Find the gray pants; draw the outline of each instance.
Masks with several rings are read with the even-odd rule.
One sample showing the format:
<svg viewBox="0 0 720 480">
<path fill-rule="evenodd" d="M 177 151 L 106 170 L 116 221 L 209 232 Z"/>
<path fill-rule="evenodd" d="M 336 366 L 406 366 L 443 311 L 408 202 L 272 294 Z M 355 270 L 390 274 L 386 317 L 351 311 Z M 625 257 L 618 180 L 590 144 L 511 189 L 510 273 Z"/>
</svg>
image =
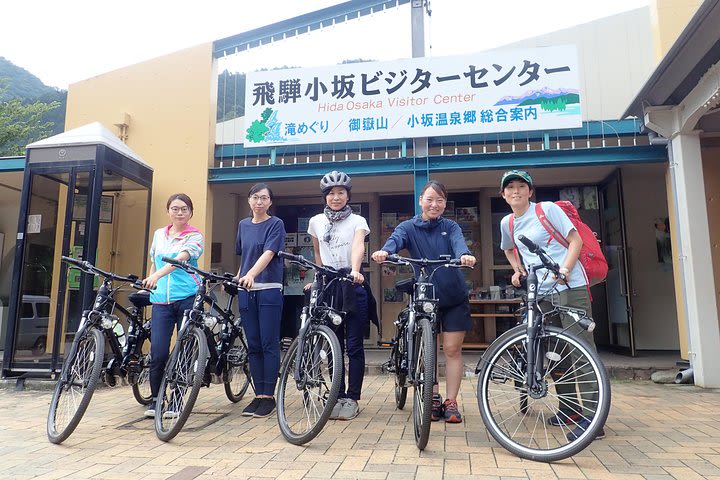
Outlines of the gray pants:
<svg viewBox="0 0 720 480">
<path fill-rule="evenodd" d="M 598 396 L 598 386 L 596 382 L 590 382 L 594 378 L 591 367 L 575 353 L 570 353 L 553 371 L 551 376 L 556 383 L 555 388 L 559 398 L 559 410 L 567 415 L 581 413 L 587 417 L 592 417 L 597 408 Z M 586 311 L 588 316 L 592 317 L 591 304 L 587 288 L 583 286 L 564 290 L 554 294 L 555 304 L 580 308 Z M 578 325 L 571 326 L 576 321 L 567 315 L 556 314 L 546 317 L 546 323 L 565 329 L 570 333 L 585 340 L 596 351 L 593 334 Z M 586 380 L 579 383 L 563 382 L 563 375 L 572 370 L 572 377 Z M 540 302 L 540 309 L 545 312 L 552 309 L 549 299 Z M 548 350 L 553 349 L 555 345 L 547 345 Z"/>
</svg>

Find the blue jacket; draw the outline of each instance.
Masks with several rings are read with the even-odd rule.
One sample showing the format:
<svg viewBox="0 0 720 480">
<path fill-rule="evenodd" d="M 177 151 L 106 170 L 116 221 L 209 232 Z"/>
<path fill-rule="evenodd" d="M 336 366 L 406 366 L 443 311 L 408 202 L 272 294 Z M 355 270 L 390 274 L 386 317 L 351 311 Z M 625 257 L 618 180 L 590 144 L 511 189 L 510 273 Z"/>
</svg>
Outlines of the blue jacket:
<svg viewBox="0 0 720 480">
<path fill-rule="evenodd" d="M 436 220 L 425 221 L 420 214 L 413 218 L 400 223 L 381 249 L 391 254 L 407 249 L 413 258 L 425 258 L 433 260 L 439 259 L 441 255 L 449 255 L 453 258 L 458 258 L 463 255 L 471 255 L 464 240 L 460 226 L 454 221 L 441 217 Z M 445 307 L 457 305 L 468 300 L 468 290 L 460 269 L 452 268 L 439 268 L 433 276 L 433 282 L 440 306 Z"/>
</svg>

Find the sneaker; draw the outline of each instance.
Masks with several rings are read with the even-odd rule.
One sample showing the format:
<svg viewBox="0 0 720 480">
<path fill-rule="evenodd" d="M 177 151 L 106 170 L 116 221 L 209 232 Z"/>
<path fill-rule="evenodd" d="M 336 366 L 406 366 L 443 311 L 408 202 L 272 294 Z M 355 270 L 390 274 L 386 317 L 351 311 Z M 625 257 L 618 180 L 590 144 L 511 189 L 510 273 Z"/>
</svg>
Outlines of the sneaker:
<svg viewBox="0 0 720 480">
<path fill-rule="evenodd" d="M 431 421 L 438 421 L 442 418 L 444 414 L 443 409 L 443 401 L 441 395 L 436 393 L 437 394 L 433 394 L 432 400 L 431 415 Z"/>
<path fill-rule="evenodd" d="M 264 418 L 269 416 L 275 411 L 276 405 L 275 399 L 271 398 L 261 398 L 261 400 L 255 411 L 253 415 L 254 418 Z"/>
<path fill-rule="evenodd" d="M 577 423 L 577 427 L 575 428 L 566 435 L 568 440 L 569 441 L 573 441 L 580 437 L 589 427 L 591 422 L 591 419 L 584 418 Z M 599 432 L 595 435 L 595 440 L 604 438 L 605 436 L 604 428 L 601 428 Z"/>
<path fill-rule="evenodd" d="M 454 400 L 448 399 L 447 398 L 443 404 L 444 416 L 446 423 L 462 423 L 462 417 L 458 409 L 457 402 Z"/>
<path fill-rule="evenodd" d="M 262 399 L 256 397 L 243 410 L 241 414 L 243 416 L 253 416 L 259 405 Z"/>
<path fill-rule="evenodd" d="M 353 399 L 347 398 L 343 403 L 339 411 L 338 418 L 340 420 L 350 420 L 358 416 L 359 412 L 359 407 L 357 401 Z"/>
<path fill-rule="evenodd" d="M 180 412 L 175 410 L 168 410 L 163 413 L 163 418 L 168 419 L 178 418 L 180 414 Z"/>
<path fill-rule="evenodd" d="M 582 415 L 576 413 L 570 414 L 560 411 L 558 413 L 548 418 L 547 422 L 550 426 L 554 426 L 575 425 L 583 418 Z"/>
<path fill-rule="evenodd" d="M 342 407 L 346 400 L 345 398 L 339 398 L 336 402 L 333 408 L 329 417 L 330 420 L 337 420 L 339 419 L 340 411 Z"/>
<path fill-rule="evenodd" d="M 144 416 L 148 418 L 154 418 L 155 416 L 156 408 L 156 404 L 153 400 L 148 406 L 145 412 L 144 411 Z"/>
</svg>

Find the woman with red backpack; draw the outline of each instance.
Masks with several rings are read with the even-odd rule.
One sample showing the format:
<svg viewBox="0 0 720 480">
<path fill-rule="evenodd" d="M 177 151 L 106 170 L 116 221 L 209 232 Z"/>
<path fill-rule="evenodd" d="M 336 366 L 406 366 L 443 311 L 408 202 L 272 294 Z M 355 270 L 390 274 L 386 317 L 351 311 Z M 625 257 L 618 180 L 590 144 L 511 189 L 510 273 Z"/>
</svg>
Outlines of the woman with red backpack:
<svg viewBox="0 0 720 480">
<path fill-rule="evenodd" d="M 565 281 L 559 281 L 552 275 L 543 275 L 543 270 L 539 270 L 538 296 L 549 295 L 539 304 L 542 311 L 552 310 L 551 298 L 554 304 L 582 308 L 592 317 L 588 277 L 579 259 L 583 245 L 578 229 L 559 206 L 552 202 L 535 203 L 530 200 L 534 192 L 532 177 L 524 170 L 512 170 L 504 173 L 501 179 L 501 195 L 510 206 L 513 212 L 501 220 L 501 247 L 514 271 L 512 278 L 513 286 L 520 287 L 520 278 L 527 275 L 526 265 L 541 264 L 539 258 L 517 239 L 523 235 L 542 247 L 550 258 L 560 266 L 560 273 L 565 276 Z M 568 425 L 573 432 L 578 431 L 577 436 L 587 428 L 589 421 L 583 418 L 580 398 L 576 395 L 578 387 L 584 399 L 591 395 L 583 393 L 584 385 L 555 383 L 560 405 L 557 413 L 547 420 L 551 426 Z M 547 323 L 565 328 L 571 327 L 575 321 L 560 314 L 546 317 Z M 590 346 L 595 347 L 592 333 L 576 325 L 568 331 L 584 339 Z M 605 432 L 601 431 L 596 438 L 602 438 Z"/>
</svg>

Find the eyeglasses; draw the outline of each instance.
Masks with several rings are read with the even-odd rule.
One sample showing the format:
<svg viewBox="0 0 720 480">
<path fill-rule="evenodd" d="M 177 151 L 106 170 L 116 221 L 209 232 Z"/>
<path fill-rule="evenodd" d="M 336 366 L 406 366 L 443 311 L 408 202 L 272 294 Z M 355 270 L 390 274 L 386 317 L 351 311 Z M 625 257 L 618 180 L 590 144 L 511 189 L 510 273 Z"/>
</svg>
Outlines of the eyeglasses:
<svg viewBox="0 0 720 480">
<path fill-rule="evenodd" d="M 250 201 L 255 202 L 260 202 L 264 203 L 269 201 L 271 197 L 267 196 L 263 196 L 253 195 L 249 197 Z"/>
<path fill-rule="evenodd" d="M 174 214 L 176 214 L 180 212 L 184 213 L 188 213 L 190 211 L 189 207 L 185 207 L 187 206 L 183 207 L 171 207 L 169 210 Z"/>
</svg>

